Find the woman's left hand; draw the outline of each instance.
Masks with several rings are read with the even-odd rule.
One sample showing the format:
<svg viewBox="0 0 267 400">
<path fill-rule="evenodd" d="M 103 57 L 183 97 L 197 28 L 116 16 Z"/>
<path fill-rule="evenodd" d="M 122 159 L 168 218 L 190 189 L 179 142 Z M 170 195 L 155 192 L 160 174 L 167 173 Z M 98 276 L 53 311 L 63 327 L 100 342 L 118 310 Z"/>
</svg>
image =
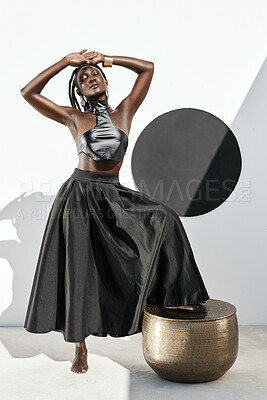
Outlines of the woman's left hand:
<svg viewBox="0 0 267 400">
<path fill-rule="evenodd" d="M 96 51 L 94 51 L 92 56 L 90 58 L 90 63 L 91 65 L 95 65 L 99 63 L 100 62 L 104 62 L 104 54 L 100 53 Z"/>
</svg>

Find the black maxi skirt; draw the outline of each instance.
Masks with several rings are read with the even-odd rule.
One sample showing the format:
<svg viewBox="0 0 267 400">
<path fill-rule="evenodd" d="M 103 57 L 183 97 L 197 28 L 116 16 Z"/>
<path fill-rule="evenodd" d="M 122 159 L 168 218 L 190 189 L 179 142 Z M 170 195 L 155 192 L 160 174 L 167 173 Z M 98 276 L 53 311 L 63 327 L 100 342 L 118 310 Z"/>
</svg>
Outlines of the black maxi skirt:
<svg viewBox="0 0 267 400">
<path fill-rule="evenodd" d="M 48 216 L 41 244 L 24 324 L 26 330 L 33 333 L 62 332 L 66 342 L 80 342 L 89 335 L 121 337 L 142 332 L 142 320 L 144 307 L 147 303 L 163 307 L 172 307 L 206 301 L 209 297 L 195 260 L 188 238 L 178 215 L 171 207 L 144 194 L 121 185 L 119 181 L 119 173 L 112 174 L 88 171 L 75 168 L 73 173 L 61 186 L 54 200 Z"/>
</svg>

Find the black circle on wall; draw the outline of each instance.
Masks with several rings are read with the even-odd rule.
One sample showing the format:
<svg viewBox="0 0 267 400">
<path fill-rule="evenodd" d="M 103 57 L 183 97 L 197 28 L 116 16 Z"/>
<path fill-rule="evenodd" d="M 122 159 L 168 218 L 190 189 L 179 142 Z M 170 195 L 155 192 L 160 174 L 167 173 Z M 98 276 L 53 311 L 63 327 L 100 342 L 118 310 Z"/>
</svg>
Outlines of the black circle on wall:
<svg viewBox="0 0 267 400">
<path fill-rule="evenodd" d="M 164 202 L 176 210 L 179 216 L 194 216 L 206 213 L 218 207 L 229 197 L 236 185 L 241 172 L 241 155 L 237 139 L 231 130 L 222 120 L 210 113 L 199 109 L 187 108 L 182 108 L 162 114 L 149 123 L 137 139 L 132 155 L 131 165 L 134 181 L 139 191 L 148 195 L 154 199 Z"/>
</svg>

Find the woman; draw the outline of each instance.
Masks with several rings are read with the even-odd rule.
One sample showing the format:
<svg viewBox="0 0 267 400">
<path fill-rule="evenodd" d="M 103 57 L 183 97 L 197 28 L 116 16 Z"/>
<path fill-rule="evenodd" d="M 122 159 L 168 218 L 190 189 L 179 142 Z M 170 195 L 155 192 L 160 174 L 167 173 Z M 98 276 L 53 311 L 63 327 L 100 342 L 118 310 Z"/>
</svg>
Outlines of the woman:
<svg viewBox="0 0 267 400">
<path fill-rule="evenodd" d="M 79 160 L 78 166 L 59 190 L 50 211 L 43 237 L 31 292 L 24 327 L 31 333 L 45 333 L 53 330 L 62 332 L 66 341 L 77 343 L 71 370 L 80 374 L 88 370 L 85 339 L 88 335 L 121 337 L 141 332 L 144 306 L 148 303 L 165 308 L 176 308 L 196 312 L 207 312 L 203 304 L 209 297 L 197 266 L 187 237 L 177 213 L 170 207 L 144 194 L 120 185 L 119 173 L 128 144 L 128 137 L 133 117 L 147 94 L 154 73 L 154 63 L 130 57 L 106 56 L 98 52 L 84 50 L 69 54 L 39 74 L 20 91 L 26 101 L 44 115 L 68 127 L 76 144 Z M 98 62 L 105 67 L 117 65 L 131 69 L 138 74 L 130 94 L 113 110 L 108 103 L 108 81 Z M 73 71 L 69 84 L 70 106 L 60 106 L 40 94 L 46 83 L 67 66 L 78 67 Z M 80 104 L 75 95 L 80 96 Z"/>
</svg>

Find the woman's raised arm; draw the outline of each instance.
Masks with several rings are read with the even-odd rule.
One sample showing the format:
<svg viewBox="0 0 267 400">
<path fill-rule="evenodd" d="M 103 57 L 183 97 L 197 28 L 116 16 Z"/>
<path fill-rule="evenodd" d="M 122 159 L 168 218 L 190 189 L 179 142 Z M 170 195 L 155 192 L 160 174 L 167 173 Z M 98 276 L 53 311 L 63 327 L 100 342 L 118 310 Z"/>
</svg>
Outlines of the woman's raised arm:
<svg viewBox="0 0 267 400">
<path fill-rule="evenodd" d="M 57 104 L 40 94 L 42 90 L 49 80 L 62 70 L 68 65 L 77 66 L 89 64 L 94 52 L 90 52 L 83 54 L 87 49 L 85 49 L 79 52 L 69 54 L 48 68 L 43 71 L 34 78 L 24 87 L 20 91 L 22 95 L 29 104 L 42 114 L 47 117 L 67 126 L 72 122 L 72 115 L 73 107 L 69 106 L 61 106 Z"/>
<path fill-rule="evenodd" d="M 128 96 L 124 98 L 117 108 L 121 108 L 125 109 L 129 112 L 132 117 L 134 115 L 146 96 L 150 86 L 154 72 L 154 64 L 153 62 L 135 58 L 114 56 L 113 60 L 113 64 L 123 66 L 132 70 L 138 74 L 132 89 Z"/>
</svg>

